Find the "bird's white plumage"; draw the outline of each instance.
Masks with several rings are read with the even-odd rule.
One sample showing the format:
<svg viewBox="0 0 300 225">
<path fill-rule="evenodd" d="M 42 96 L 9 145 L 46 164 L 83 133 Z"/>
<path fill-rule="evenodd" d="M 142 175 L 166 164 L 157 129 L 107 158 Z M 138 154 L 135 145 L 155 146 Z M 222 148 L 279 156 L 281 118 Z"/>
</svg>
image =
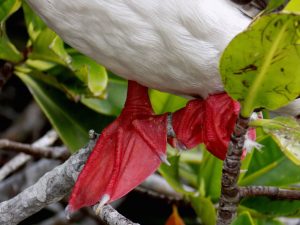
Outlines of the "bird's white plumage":
<svg viewBox="0 0 300 225">
<path fill-rule="evenodd" d="M 187 95 L 197 95 L 205 97 L 209 94 L 224 90 L 218 72 L 218 64 L 220 55 L 226 46 L 233 37 L 247 27 L 250 22 L 249 18 L 245 17 L 229 0 L 73 0 L 69 1 L 55 0 L 26 0 L 33 7 L 52 29 L 58 33 L 65 41 L 75 48 L 94 59 L 117 74 L 127 79 L 135 80 L 146 86 L 168 92 Z"/>
</svg>

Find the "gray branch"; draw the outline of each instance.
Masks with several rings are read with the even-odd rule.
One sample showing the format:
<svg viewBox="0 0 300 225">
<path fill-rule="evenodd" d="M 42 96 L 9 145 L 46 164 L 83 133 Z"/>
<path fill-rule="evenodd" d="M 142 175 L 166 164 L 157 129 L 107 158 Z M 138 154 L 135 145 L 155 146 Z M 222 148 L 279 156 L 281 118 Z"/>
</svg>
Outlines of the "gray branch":
<svg viewBox="0 0 300 225">
<path fill-rule="evenodd" d="M 36 183 L 32 186 L 26 189 L 22 192 L 13 198 L 7 201 L 0 203 L 0 225 L 12 225 L 17 224 L 40 210 L 46 206 L 60 200 L 68 194 L 73 186 L 78 175 L 81 170 L 95 143 L 95 140 L 91 140 L 86 148 L 82 148 L 78 153 L 72 156 L 63 164 L 57 167 L 51 171 L 47 173 Z"/>
<path fill-rule="evenodd" d="M 14 172 L 25 164 L 32 159 L 32 156 L 28 155 L 24 153 L 20 153 L 4 165 L 0 170 L 0 182 L 10 174 Z M 58 137 L 57 133 L 53 130 L 48 131 L 45 135 L 33 143 L 32 146 L 37 148 L 46 147 L 51 145 L 56 141 Z"/>
<path fill-rule="evenodd" d="M 9 150 L 21 153 L 25 153 L 34 156 L 47 158 L 56 159 L 66 160 L 70 155 L 70 154 L 66 147 L 38 147 L 34 145 L 26 144 L 21 143 L 12 141 L 5 139 L 0 139 L 0 149 L 5 150 Z"/>
<path fill-rule="evenodd" d="M 221 196 L 219 202 L 218 216 L 217 221 L 217 225 L 229 225 L 235 217 L 237 213 L 237 207 L 240 201 L 239 190 L 237 183 L 240 172 L 241 160 L 245 139 L 246 131 L 247 133 L 249 119 L 239 116 L 235 125 L 233 133 L 230 141 L 228 150 L 223 165 L 221 187 Z"/>
<path fill-rule="evenodd" d="M 92 133 L 90 142 L 76 154 L 72 156 L 63 164 L 55 168 L 51 171 L 47 173 L 42 177 L 32 186 L 28 188 L 13 198 L 4 202 L 0 203 L 0 225 L 15 225 L 37 212 L 48 205 L 56 202 L 68 195 L 87 159 L 95 144 L 96 136 Z M 137 225 L 121 215 L 109 205 L 103 207 L 98 216 L 108 224 L 121 225 Z"/>
<path fill-rule="evenodd" d="M 169 201 L 175 201 L 175 202 L 179 201 L 183 201 L 183 195 L 175 191 L 167 182 L 164 178 L 156 174 L 152 174 L 154 175 L 149 176 L 144 182 L 137 187 L 136 186 L 135 190 L 140 192 L 145 193 L 156 198 L 165 199 Z"/>
<path fill-rule="evenodd" d="M 300 191 L 298 190 L 294 190 L 282 189 L 277 187 L 259 186 L 249 186 L 245 187 L 241 187 L 239 188 L 239 192 L 240 198 L 248 197 L 252 197 L 263 196 L 269 197 L 273 199 L 288 200 L 300 200 Z"/>
<path fill-rule="evenodd" d="M 104 223 L 108 224 L 117 225 L 139 225 L 138 223 L 134 223 L 125 217 L 120 214 L 113 208 L 109 205 L 105 205 L 100 211 L 101 212 L 97 215 Z M 97 212 L 98 204 L 92 207 L 95 213 Z"/>
<path fill-rule="evenodd" d="M 37 162 L 31 163 L 23 169 L 1 182 L 0 183 L 0 202 L 5 201 L 15 196 L 26 188 L 32 185 L 38 181 L 45 173 L 53 169 L 57 166 L 61 164 L 61 161 L 58 160 L 42 159 Z"/>
</svg>

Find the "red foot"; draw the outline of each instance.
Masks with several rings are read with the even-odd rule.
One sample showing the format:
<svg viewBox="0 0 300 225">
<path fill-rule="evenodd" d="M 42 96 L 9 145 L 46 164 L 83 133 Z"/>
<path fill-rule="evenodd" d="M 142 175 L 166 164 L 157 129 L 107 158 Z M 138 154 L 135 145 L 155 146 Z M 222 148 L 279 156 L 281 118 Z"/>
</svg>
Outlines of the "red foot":
<svg viewBox="0 0 300 225">
<path fill-rule="evenodd" d="M 166 153 L 167 121 L 167 114 L 155 116 L 150 103 L 148 93 L 148 89 L 132 81 L 129 81 L 127 98 L 124 109 L 121 114 L 111 125 L 104 129 L 97 143 L 77 181 L 71 195 L 69 203 L 69 211 L 74 211 L 84 206 L 94 205 L 102 199 L 106 204 L 123 196 L 143 181 L 148 176 L 154 172 L 165 157 Z M 172 119 L 173 128 L 176 134 L 176 138 L 169 138 L 169 143 L 175 147 L 183 147 L 189 149 L 194 147 L 200 143 L 204 143 L 209 151 L 220 159 L 224 159 L 227 151 L 228 145 L 240 108 L 239 104 L 231 99 L 226 93 L 209 96 L 206 100 L 193 100 L 188 103 L 186 107 L 174 113 Z"/>
<path fill-rule="evenodd" d="M 75 211 L 82 207 L 96 204 L 104 197 L 108 203 L 122 197 L 139 184 L 148 176 L 154 172 L 160 164 L 161 160 L 166 155 L 167 129 L 167 116 L 163 115 L 155 116 L 150 103 L 148 95 L 148 89 L 133 81 L 128 81 L 128 91 L 125 106 L 121 114 L 111 125 L 104 129 L 77 181 L 71 195 L 69 206 L 70 212 Z"/>
<path fill-rule="evenodd" d="M 168 140 L 170 144 L 174 147 L 178 144 L 187 148 L 190 149 L 196 146 L 200 143 L 204 143 L 206 147 L 212 154 L 221 159 L 224 160 L 225 158 L 230 138 L 234 128 L 235 123 L 239 113 L 240 108 L 239 103 L 231 99 L 226 93 L 210 95 L 208 98 L 204 100 L 196 99 L 189 102 L 186 107 L 174 113 L 172 119 L 173 128 L 177 137 Z"/>
</svg>

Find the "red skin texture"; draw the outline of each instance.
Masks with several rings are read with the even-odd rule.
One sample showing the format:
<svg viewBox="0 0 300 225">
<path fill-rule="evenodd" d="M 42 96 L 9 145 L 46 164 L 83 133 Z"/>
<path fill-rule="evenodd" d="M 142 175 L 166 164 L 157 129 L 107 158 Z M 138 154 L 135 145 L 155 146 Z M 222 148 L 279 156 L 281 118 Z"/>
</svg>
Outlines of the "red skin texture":
<svg viewBox="0 0 300 225">
<path fill-rule="evenodd" d="M 206 100 L 197 99 L 189 101 L 185 108 L 179 110 L 173 114 L 172 121 L 173 128 L 177 137 L 169 139 L 169 143 L 174 147 L 185 147 L 186 149 L 190 149 L 196 146 L 200 143 L 204 143 L 208 151 L 209 151 L 215 156 L 222 160 L 226 159 L 225 158 L 230 139 L 232 133 L 239 113 L 240 107 L 239 103 L 233 100 L 225 93 L 219 93 L 221 94 L 210 95 Z"/>
<path fill-rule="evenodd" d="M 69 201 L 69 209 L 72 213 L 82 207 L 96 204 L 104 194 L 110 195 L 110 199 L 108 203 L 122 197 L 138 185 L 158 168 L 160 164 L 160 156 L 166 154 L 167 134 L 167 114 L 155 116 L 148 96 L 148 89 L 133 81 L 128 81 L 128 88 L 127 99 L 123 110 L 118 118 L 114 122 L 104 129 L 76 182 Z"/>
<path fill-rule="evenodd" d="M 154 115 L 149 98 L 147 88 L 133 81 L 128 81 L 128 88 L 127 99 L 123 110 L 120 115 L 114 122 L 104 129 L 83 169 L 78 178 L 70 197 L 69 204 L 69 211 L 73 212 L 82 207 L 96 204 L 105 194 L 110 196 L 108 203 L 122 197 L 138 185 L 157 169 L 161 162 L 160 157 L 166 155 L 167 133 L 167 115 Z M 225 157 L 231 134 L 233 130 L 240 108 L 239 104 L 231 99 L 227 94 L 223 93 L 210 96 L 205 100 L 196 99 L 189 102 L 186 107 L 174 113 L 172 119 L 172 124 L 177 138 L 169 138 L 169 143 L 175 147 L 183 147 L 190 149 L 201 143 L 205 143 L 208 150 L 217 157 L 223 160 Z"/>
</svg>

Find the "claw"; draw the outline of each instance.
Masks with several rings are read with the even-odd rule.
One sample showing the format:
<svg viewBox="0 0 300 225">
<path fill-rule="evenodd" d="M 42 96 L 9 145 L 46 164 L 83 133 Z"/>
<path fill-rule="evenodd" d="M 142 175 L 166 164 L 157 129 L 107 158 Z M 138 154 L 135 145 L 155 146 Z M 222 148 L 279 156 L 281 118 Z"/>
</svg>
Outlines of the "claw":
<svg viewBox="0 0 300 225">
<path fill-rule="evenodd" d="M 67 220 L 70 220 L 72 212 L 71 208 L 70 210 L 70 205 L 67 205 L 65 209 L 65 216 Z"/>
<path fill-rule="evenodd" d="M 167 131 L 168 141 L 170 145 L 178 150 L 179 152 L 180 153 L 185 150 L 187 150 L 187 147 L 176 138 L 176 134 L 173 127 L 172 122 L 173 117 L 171 113 L 168 113 L 167 116 Z"/>
<path fill-rule="evenodd" d="M 171 164 L 167 159 L 167 158 L 166 154 L 161 154 L 159 157 L 162 162 L 169 166 L 171 166 Z"/>
<path fill-rule="evenodd" d="M 108 203 L 110 199 L 110 196 L 108 194 L 104 194 L 101 198 L 101 199 L 95 211 L 96 215 L 100 215 L 102 209 L 104 205 Z"/>
<path fill-rule="evenodd" d="M 167 116 L 167 134 L 168 138 L 176 138 L 176 134 L 173 127 L 172 122 L 172 117 L 173 117 L 171 113 L 168 113 Z"/>
</svg>

